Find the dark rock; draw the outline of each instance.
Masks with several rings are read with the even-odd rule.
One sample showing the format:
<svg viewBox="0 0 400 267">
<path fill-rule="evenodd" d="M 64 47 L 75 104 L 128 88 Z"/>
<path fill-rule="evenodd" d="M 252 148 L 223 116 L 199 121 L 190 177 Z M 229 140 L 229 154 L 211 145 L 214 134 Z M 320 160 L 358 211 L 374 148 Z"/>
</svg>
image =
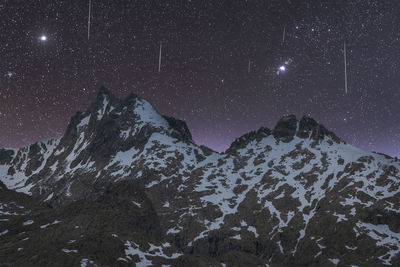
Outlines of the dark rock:
<svg viewBox="0 0 400 267">
<path fill-rule="evenodd" d="M 164 116 L 163 116 L 167 121 L 168 122 L 170 127 L 176 131 L 178 133 L 175 137 L 178 139 L 184 140 L 186 141 L 193 142 L 192 137 L 192 136 L 188 127 L 187 126 L 186 122 L 182 121 L 183 120 L 178 120 L 172 117 Z"/>
<path fill-rule="evenodd" d="M 313 119 L 309 117 L 305 116 L 303 116 L 301 120 L 299 122 L 299 128 L 297 134 L 298 137 L 303 138 L 310 138 L 316 141 L 320 141 L 324 139 L 326 137 L 331 137 L 333 141 L 337 142 L 338 143 L 341 141 L 334 133 L 326 129 L 323 125 L 318 123 Z"/>
<path fill-rule="evenodd" d="M 14 156 L 14 152 L 13 150 L 1 149 L 0 150 L 0 164 L 6 164 L 11 162 L 12 158 L 13 154 Z"/>
<path fill-rule="evenodd" d="M 293 115 L 289 115 L 280 119 L 272 132 L 273 136 L 278 140 L 280 140 L 284 142 L 290 142 L 296 134 L 297 126 L 298 126 L 298 122 L 295 116 Z"/>
<path fill-rule="evenodd" d="M 271 135 L 271 130 L 267 128 L 263 127 L 261 127 L 256 131 L 252 131 L 236 139 L 225 152 L 226 153 L 230 154 L 239 149 L 245 148 L 250 142 L 254 140 L 259 141 L 262 139 Z"/>
</svg>

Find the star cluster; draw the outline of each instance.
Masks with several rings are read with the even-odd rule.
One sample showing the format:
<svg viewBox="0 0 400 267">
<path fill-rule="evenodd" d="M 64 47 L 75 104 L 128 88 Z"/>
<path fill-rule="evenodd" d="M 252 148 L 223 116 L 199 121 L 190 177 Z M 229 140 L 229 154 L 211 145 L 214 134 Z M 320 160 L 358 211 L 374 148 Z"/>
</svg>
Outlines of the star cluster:
<svg viewBox="0 0 400 267">
<path fill-rule="evenodd" d="M 383 1 L 374 0 L 258 1 L 130 1 L 126 0 L 116 1 L 91 0 L 91 14 L 89 19 L 89 1 L 7 1 L 0 2 L 0 71 L 0 147 L 12 147 L 28 144 L 44 138 L 62 135 L 71 116 L 78 110 L 85 110 L 102 84 L 121 98 L 133 92 L 151 102 L 160 113 L 186 120 L 196 141 L 222 152 L 236 137 L 262 126 L 273 127 L 277 120 L 285 114 L 310 115 L 347 141 L 364 149 L 382 152 L 394 156 L 400 156 L 400 65 L 400 2 L 395 0 Z M 345 93 L 343 49 L 346 42 L 348 93 Z M 159 73 L 159 51 L 162 44 L 162 59 Z"/>
</svg>

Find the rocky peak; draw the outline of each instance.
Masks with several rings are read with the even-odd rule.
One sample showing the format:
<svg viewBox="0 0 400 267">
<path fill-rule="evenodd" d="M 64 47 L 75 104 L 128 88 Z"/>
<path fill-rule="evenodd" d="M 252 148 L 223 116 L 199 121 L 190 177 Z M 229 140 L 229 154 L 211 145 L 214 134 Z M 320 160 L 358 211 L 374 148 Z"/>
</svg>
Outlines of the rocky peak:
<svg viewBox="0 0 400 267">
<path fill-rule="evenodd" d="M 98 102 L 102 103 L 103 100 L 106 99 L 108 100 L 115 99 L 114 95 L 112 94 L 110 90 L 103 86 L 101 87 L 100 87 L 96 98 L 95 103 Z"/>
<path fill-rule="evenodd" d="M 117 100 L 107 88 L 103 87 L 101 87 L 98 92 L 97 96 L 88 109 L 87 112 L 93 112 L 98 111 L 103 108 L 104 108 L 104 106 L 111 102 L 116 102 Z"/>
<path fill-rule="evenodd" d="M 333 141 L 337 142 L 337 143 L 341 141 L 335 134 L 324 127 L 324 125 L 320 124 L 317 122 L 312 118 L 307 116 L 303 116 L 299 122 L 299 126 L 297 132 L 297 136 L 301 138 L 310 138 L 317 141 L 324 139 L 326 137 L 330 137 Z"/>
<path fill-rule="evenodd" d="M 133 105 L 137 102 L 135 101 L 139 98 L 136 94 L 130 93 L 132 94 L 129 94 L 126 98 L 122 100 L 122 105 L 128 107 L 135 106 Z"/>
<path fill-rule="evenodd" d="M 160 115 L 150 103 L 134 94 L 130 94 L 124 99 L 119 99 L 113 95 L 107 88 L 101 87 L 95 101 L 85 113 L 79 112 L 72 118 L 65 135 L 62 144 L 66 147 L 65 151 L 69 153 L 73 150 L 85 150 L 90 153 L 95 153 L 96 157 L 106 158 L 116 153 L 120 150 L 125 151 L 134 146 L 139 147 L 146 143 L 148 139 L 153 133 L 157 132 L 174 137 L 180 140 L 192 142 L 192 137 L 186 123 L 177 119 Z"/>
<path fill-rule="evenodd" d="M 164 119 L 166 119 L 170 127 L 176 131 L 173 135 L 179 139 L 182 139 L 188 141 L 193 142 L 191 133 L 185 121 L 179 120 L 172 117 L 167 116 L 163 115 Z"/>
<path fill-rule="evenodd" d="M 298 122 L 295 116 L 296 115 L 289 115 L 282 117 L 277 123 L 275 127 L 272 132 L 272 133 L 275 138 L 284 142 L 290 142 L 296 134 L 296 133 Z"/>
<path fill-rule="evenodd" d="M 300 138 L 308 138 L 312 139 L 316 141 L 322 141 L 325 137 L 329 137 L 335 142 L 340 142 L 341 140 L 332 132 L 326 129 L 324 125 L 320 124 L 312 118 L 307 116 L 304 116 L 298 121 L 295 115 L 288 115 L 281 118 L 276 125 L 272 132 L 275 138 L 284 142 L 289 142 L 296 136 Z"/>
<path fill-rule="evenodd" d="M 226 153 L 232 153 L 239 149 L 245 148 L 248 144 L 254 140 L 260 142 L 262 138 L 268 137 L 272 134 L 275 139 L 286 143 L 292 141 L 294 137 L 306 139 L 311 139 L 317 142 L 321 141 L 326 137 L 330 137 L 330 140 L 338 143 L 343 141 L 339 138 L 332 132 L 328 130 L 321 124 L 320 124 L 312 118 L 307 116 L 304 116 L 298 121 L 295 115 L 288 115 L 281 118 L 277 123 L 275 127 L 272 131 L 268 128 L 262 127 L 256 131 L 252 131 L 243 135 L 235 140 L 226 151 Z"/>
</svg>

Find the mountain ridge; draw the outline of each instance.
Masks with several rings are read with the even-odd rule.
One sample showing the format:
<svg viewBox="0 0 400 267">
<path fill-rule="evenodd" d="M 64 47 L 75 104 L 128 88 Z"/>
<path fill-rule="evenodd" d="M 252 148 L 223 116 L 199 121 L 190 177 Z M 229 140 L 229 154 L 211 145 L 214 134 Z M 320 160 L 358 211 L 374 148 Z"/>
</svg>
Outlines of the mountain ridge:
<svg viewBox="0 0 400 267">
<path fill-rule="evenodd" d="M 327 129 L 324 125 L 319 123 L 310 116 L 304 115 L 298 120 L 295 115 L 289 114 L 281 117 L 277 122 L 275 126 L 272 130 L 264 126 L 262 126 L 255 130 L 253 130 L 243 134 L 234 140 L 226 150 L 218 153 L 226 153 L 232 149 L 230 148 L 241 139 L 250 137 L 254 135 L 254 133 L 267 132 L 277 138 L 282 138 L 283 140 L 297 136 L 304 138 L 311 138 L 317 140 L 322 138 L 325 136 L 331 136 L 337 142 L 346 142 L 331 131 Z M 12 148 L 8 147 L 0 148 L 0 150 L 13 150 L 31 146 L 41 142 L 45 142 L 49 140 L 61 138 L 68 133 L 70 126 L 74 127 L 82 118 L 83 114 L 97 112 L 102 103 L 105 98 L 115 104 L 126 104 L 135 99 L 142 99 L 138 95 L 131 93 L 123 99 L 116 98 L 108 88 L 101 86 L 96 97 L 96 100 L 91 103 L 85 112 L 79 111 L 74 114 L 71 118 L 64 135 L 60 136 L 46 138 L 24 146 Z M 189 128 L 184 120 L 177 119 L 173 117 L 165 115 L 159 115 L 168 121 L 169 125 L 189 141 L 194 142 Z M 381 154 L 394 159 L 396 158 L 381 152 L 371 151 L 373 153 Z M 218 152 L 209 147 L 202 145 L 216 152 Z M 293 124 L 298 124 L 295 128 Z"/>
<path fill-rule="evenodd" d="M 71 265 L 104 266 L 148 266 L 150 261 L 156 266 L 168 265 L 179 266 L 195 265 L 210 266 L 334 266 L 338 265 L 379 266 L 400 264 L 400 162 L 396 159 L 359 149 L 347 143 L 313 119 L 305 116 L 299 119 L 292 115 L 284 116 L 272 130 L 263 127 L 238 137 L 224 153 L 218 153 L 206 147 L 195 144 L 185 122 L 158 114 L 151 104 L 135 95 L 119 100 L 103 87 L 96 100 L 87 110 L 73 116 L 64 136 L 13 150 L 0 150 L 0 179 L 8 189 L 0 192 L 0 236 L 8 245 L 0 245 L 0 259 L 11 264 L 46 266 L 56 262 L 67 262 Z M 35 245 L 43 234 L 46 241 L 41 243 L 42 250 L 51 251 L 51 255 L 36 251 Z M 17 235 L 29 239 L 23 245 Z M 33 255 L 40 255 L 32 263 Z M 96 250 L 87 246 L 88 241 Z"/>
</svg>

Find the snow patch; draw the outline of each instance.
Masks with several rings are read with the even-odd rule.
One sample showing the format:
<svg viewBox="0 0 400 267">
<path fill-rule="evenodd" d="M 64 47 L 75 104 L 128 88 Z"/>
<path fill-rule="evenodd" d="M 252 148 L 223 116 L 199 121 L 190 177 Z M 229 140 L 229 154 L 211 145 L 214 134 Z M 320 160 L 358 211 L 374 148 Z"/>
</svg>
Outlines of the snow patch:
<svg viewBox="0 0 400 267">
<path fill-rule="evenodd" d="M 140 208 L 141 208 L 141 204 L 135 201 L 132 201 L 133 204 Z"/>
<path fill-rule="evenodd" d="M 25 226 L 33 224 L 35 222 L 32 220 L 28 220 L 24 222 L 23 225 Z"/>
<path fill-rule="evenodd" d="M 65 253 L 76 253 L 79 251 L 75 250 L 63 249 L 61 250 Z"/>
<path fill-rule="evenodd" d="M 5 231 L 1 232 L 0 231 L 0 236 L 3 235 L 7 234 L 9 232 L 7 228 Z"/>
</svg>

